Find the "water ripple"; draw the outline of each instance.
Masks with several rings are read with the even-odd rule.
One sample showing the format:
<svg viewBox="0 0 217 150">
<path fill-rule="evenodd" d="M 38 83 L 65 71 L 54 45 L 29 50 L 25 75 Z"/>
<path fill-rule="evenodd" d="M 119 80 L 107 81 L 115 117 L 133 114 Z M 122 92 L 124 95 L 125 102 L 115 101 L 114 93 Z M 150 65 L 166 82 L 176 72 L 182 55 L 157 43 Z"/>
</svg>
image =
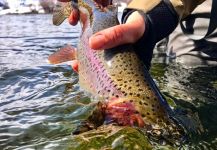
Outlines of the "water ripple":
<svg viewBox="0 0 217 150">
<path fill-rule="evenodd" d="M 91 108 L 86 104 L 90 103 L 90 99 L 79 89 L 77 74 L 67 65 L 49 65 L 47 62 L 47 57 L 61 47 L 69 43 L 74 46 L 77 45 L 80 29 L 79 25 L 74 27 L 71 26 L 66 23 L 58 27 L 52 25 L 52 15 L 6 15 L 0 17 L 0 30 L 1 34 L 0 39 L 0 149 L 5 150 L 15 149 L 20 150 L 26 149 L 30 150 L 37 149 L 43 149 L 47 150 L 54 149 L 58 150 L 66 148 L 71 138 L 70 134 L 81 119 L 88 115 Z M 217 68 L 196 70 L 195 73 L 185 77 L 188 70 L 180 70 L 177 68 L 171 68 L 171 70 L 178 70 L 176 74 L 171 73 L 164 68 L 152 67 L 157 69 L 155 77 L 163 91 L 181 99 L 190 100 L 197 109 L 199 115 L 207 134 L 201 136 L 199 140 L 192 144 L 186 145 L 186 149 L 207 149 L 211 148 L 216 149 L 217 142 L 216 137 L 217 137 L 216 128 L 217 123 L 216 98 Z"/>
</svg>

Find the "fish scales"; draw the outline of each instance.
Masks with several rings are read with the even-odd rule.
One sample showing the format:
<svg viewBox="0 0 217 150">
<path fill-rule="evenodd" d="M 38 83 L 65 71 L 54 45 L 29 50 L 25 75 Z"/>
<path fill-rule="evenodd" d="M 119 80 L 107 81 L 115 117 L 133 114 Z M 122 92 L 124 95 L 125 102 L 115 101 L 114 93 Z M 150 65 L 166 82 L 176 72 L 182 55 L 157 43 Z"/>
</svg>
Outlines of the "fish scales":
<svg viewBox="0 0 217 150">
<path fill-rule="evenodd" d="M 62 3 L 57 1 L 57 3 L 54 9 L 53 14 L 53 24 L 58 26 L 59 25 L 68 17 L 69 17 L 71 12 L 73 8 L 72 7 L 72 3 L 70 2 Z M 61 8 L 65 7 L 64 8 L 64 9 Z"/>
<path fill-rule="evenodd" d="M 169 132 L 168 135 L 174 135 L 179 138 L 183 132 L 179 125 L 178 125 L 172 121 L 169 115 L 167 104 L 162 98 L 158 91 L 153 88 L 153 83 L 146 79 L 151 77 L 147 73 L 141 60 L 139 59 L 132 46 L 128 45 L 117 47 L 112 49 L 95 51 L 89 48 L 89 37 L 98 31 L 118 24 L 117 17 L 116 8 L 110 6 L 103 10 L 95 6 L 91 1 L 85 0 L 80 3 L 79 7 L 81 12 L 80 14 L 82 27 L 82 33 L 80 38 L 80 42 L 78 50 L 79 70 L 79 81 L 81 86 L 97 98 L 103 98 L 106 100 L 119 107 L 126 103 L 130 103 L 134 106 L 132 112 L 141 116 L 146 127 L 151 125 L 154 128 L 158 128 L 163 129 Z M 88 11 L 84 8 L 88 5 Z"/>
<path fill-rule="evenodd" d="M 120 125 L 124 125 L 137 126 L 146 130 L 146 132 L 152 136 L 165 139 L 172 143 L 176 143 L 182 141 L 185 136 L 185 129 L 177 120 L 173 115 L 174 115 L 172 110 L 162 96 L 143 63 L 139 58 L 132 45 L 123 45 L 111 49 L 101 50 L 92 50 L 89 46 L 89 38 L 95 33 L 102 30 L 119 24 L 117 17 L 117 7 L 110 5 L 105 6 L 92 0 L 79 0 L 77 5 L 79 10 L 80 22 L 82 30 L 78 46 L 77 55 L 79 70 L 79 83 L 81 87 L 95 97 L 96 99 L 101 100 L 96 110 L 88 119 L 89 122 L 93 124 L 93 126 L 97 127 L 104 121 L 99 119 L 110 120 L 107 122 L 114 122 Z M 60 14 L 55 14 L 54 20 L 58 25 L 62 20 L 57 18 Z M 104 1 L 104 4 L 109 4 L 109 1 Z M 84 124 L 88 126 L 87 129 L 91 129 L 90 125 Z M 64 11 L 60 13 L 65 15 Z"/>
</svg>

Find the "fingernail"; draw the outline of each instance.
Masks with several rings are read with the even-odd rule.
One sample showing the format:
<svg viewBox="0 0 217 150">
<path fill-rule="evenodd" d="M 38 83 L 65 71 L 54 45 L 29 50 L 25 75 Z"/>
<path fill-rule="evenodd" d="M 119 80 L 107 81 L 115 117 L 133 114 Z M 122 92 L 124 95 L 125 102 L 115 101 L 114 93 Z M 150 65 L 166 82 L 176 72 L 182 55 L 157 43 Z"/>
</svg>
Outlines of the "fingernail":
<svg viewBox="0 0 217 150">
<path fill-rule="evenodd" d="M 104 41 L 104 36 L 100 34 L 98 35 L 96 35 L 92 36 L 92 40 L 98 41 L 102 41 L 100 42 Z"/>
</svg>

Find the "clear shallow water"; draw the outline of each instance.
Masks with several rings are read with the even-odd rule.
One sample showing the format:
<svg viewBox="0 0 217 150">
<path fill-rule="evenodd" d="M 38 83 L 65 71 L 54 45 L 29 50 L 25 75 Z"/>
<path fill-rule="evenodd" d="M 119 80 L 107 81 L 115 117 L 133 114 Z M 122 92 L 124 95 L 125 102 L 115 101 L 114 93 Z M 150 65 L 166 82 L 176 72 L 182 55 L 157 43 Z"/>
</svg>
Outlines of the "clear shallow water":
<svg viewBox="0 0 217 150">
<path fill-rule="evenodd" d="M 0 16 L 0 149 L 66 149 L 71 137 L 71 133 L 75 126 L 80 121 L 78 120 L 88 114 L 87 108 L 82 106 L 90 101 L 79 89 L 77 82 L 77 76 L 68 65 L 49 65 L 46 60 L 49 54 L 53 53 L 58 48 L 68 43 L 76 46 L 80 30 L 79 25 L 73 28 L 66 23 L 58 27 L 53 26 L 51 22 L 51 15 L 22 15 L 18 16 L 9 15 L 5 16 Z M 197 149 L 205 147 L 204 149 L 211 148 L 215 149 L 217 146 L 217 92 L 217 67 L 186 70 L 178 66 L 172 66 L 166 67 L 160 64 L 153 64 L 152 72 L 161 89 L 166 95 L 176 99 L 180 106 L 191 109 L 198 113 L 205 130 L 205 133 L 198 137 L 193 144 L 187 145 L 186 149 L 190 148 Z"/>
<path fill-rule="evenodd" d="M 60 149 L 61 143 L 64 143 L 70 135 L 74 123 L 79 112 L 73 111 L 82 106 L 75 101 L 85 102 L 82 98 L 83 96 L 78 89 L 77 80 L 77 75 L 72 71 L 70 67 L 66 65 L 55 66 L 47 64 L 47 57 L 58 48 L 68 43 L 76 45 L 79 32 L 79 27 L 71 28 L 67 23 L 59 27 L 53 26 L 51 22 L 51 15 L 25 15 L 17 16 L 10 15 L 6 16 L 0 16 L 0 100 L 0 149 L 23 149 L 32 147 L 32 149 Z"/>
</svg>

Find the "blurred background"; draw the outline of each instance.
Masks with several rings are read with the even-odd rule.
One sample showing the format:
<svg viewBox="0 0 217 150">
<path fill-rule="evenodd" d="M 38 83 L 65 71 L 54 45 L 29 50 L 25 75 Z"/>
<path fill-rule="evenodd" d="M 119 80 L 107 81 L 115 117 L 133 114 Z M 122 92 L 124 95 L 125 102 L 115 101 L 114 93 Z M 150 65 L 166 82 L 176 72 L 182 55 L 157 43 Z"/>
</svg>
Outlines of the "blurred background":
<svg viewBox="0 0 217 150">
<path fill-rule="evenodd" d="M 52 12 L 56 2 L 56 0 L 0 0 L 0 15 L 5 14 L 16 14 L 39 13 L 50 13 Z"/>
</svg>

